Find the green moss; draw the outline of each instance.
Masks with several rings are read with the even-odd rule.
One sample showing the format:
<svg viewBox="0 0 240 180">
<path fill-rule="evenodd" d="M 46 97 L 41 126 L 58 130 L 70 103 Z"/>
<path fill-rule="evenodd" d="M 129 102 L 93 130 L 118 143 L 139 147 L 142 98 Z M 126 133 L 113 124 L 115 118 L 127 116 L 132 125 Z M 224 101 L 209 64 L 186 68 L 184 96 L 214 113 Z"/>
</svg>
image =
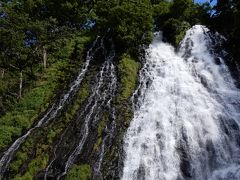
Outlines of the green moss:
<svg viewBox="0 0 240 180">
<path fill-rule="evenodd" d="M 101 136 L 103 131 L 105 128 L 107 124 L 107 122 L 109 118 L 109 114 L 108 113 L 104 113 L 102 119 L 101 119 L 99 124 L 98 125 L 98 137 L 100 137 Z"/>
<path fill-rule="evenodd" d="M 95 144 L 94 145 L 94 149 L 95 151 L 98 150 L 102 142 L 102 134 L 104 130 L 107 125 L 107 123 L 109 119 L 109 114 L 105 112 L 104 114 L 103 112 L 103 116 L 98 124 L 97 135 L 97 140 Z"/>
<path fill-rule="evenodd" d="M 69 109 L 65 115 L 65 116 L 67 120 L 67 122 L 68 122 L 73 119 L 73 117 L 79 109 L 84 101 L 89 97 L 90 93 L 90 89 L 89 84 L 85 82 L 86 83 L 83 83 L 81 88 L 80 89 L 77 94 L 76 99 L 74 102 L 74 103 Z"/>
<path fill-rule="evenodd" d="M 14 161 L 13 160 L 11 164 L 10 162 L 10 168 L 11 174 L 15 174 L 19 173 L 19 170 L 23 163 L 24 162 L 28 159 L 31 154 L 34 147 L 33 144 L 33 140 L 32 138 L 28 138 L 24 143 L 21 148 L 21 151 L 18 151 L 15 156 Z"/>
<path fill-rule="evenodd" d="M 102 170 L 103 178 L 106 179 L 112 179 L 112 171 L 113 171 L 110 167 L 114 165 L 111 163 L 117 162 L 119 158 L 119 147 L 122 143 L 122 140 L 125 133 L 133 117 L 132 105 L 130 99 L 136 87 L 137 83 L 138 76 L 138 72 L 140 68 L 140 63 L 137 62 L 128 55 L 124 54 L 121 59 L 118 65 L 119 79 L 120 77 L 119 88 L 119 93 L 117 93 L 116 101 L 117 99 L 116 108 L 116 127 L 117 125 L 116 131 L 116 135 L 113 142 L 112 146 L 106 149 L 104 153 L 104 157 L 102 165 Z M 99 144 L 98 139 L 96 143 L 97 144 Z"/>
<path fill-rule="evenodd" d="M 98 137 L 96 143 L 95 143 L 93 148 L 95 152 L 96 151 L 97 151 L 102 143 L 102 137 Z"/>
<path fill-rule="evenodd" d="M 28 157 L 28 153 L 26 152 L 17 152 L 16 157 L 17 161 L 16 159 L 13 163 L 10 164 L 10 168 L 12 172 L 18 172 L 19 169 L 24 161 L 26 161 Z"/>
<path fill-rule="evenodd" d="M 69 106 L 67 110 L 58 122 L 58 124 L 50 124 L 52 125 L 48 127 L 48 132 L 49 132 L 47 136 L 48 141 L 50 144 L 52 143 L 54 138 L 59 135 L 66 125 L 68 123 L 74 119 L 76 114 L 82 105 L 87 99 L 89 97 L 90 93 L 89 77 L 85 77 L 87 78 L 83 81 L 82 85 L 76 95 L 74 99 L 74 100 L 73 104 Z"/>
<path fill-rule="evenodd" d="M 25 179 L 32 177 L 39 171 L 45 168 L 48 163 L 48 154 L 45 152 L 48 152 L 49 145 L 47 144 L 37 144 L 35 143 L 39 141 L 41 142 L 44 140 L 40 138 L 36 138 L 36 134 L 33 134 L 33 137 L 28 137 L 27 139 L 22 146 L 21 149 L 17 152 L 15 157 L 10 166 L 11 177 L 18 179 L 22 178 Z M 24 162 L 28 162 L 28 164 L 25 164 L 26 168 L 27 168 L 25 174 L 19 174 L 21 168 Z M 34 159 L 33 157 L 33 153 L 35 157 Z"/>
<path fill-rule="evenodd" d="M 31 174 L 30 173 L 26 173 L 22 176 L 18 175 L 12 180 L 32 180 L 33 178 Z"/>
<path fill-rule="evenodd" d="M 47 137 L 49 143 L 52 143 L 54 138 L 62 131 L 62 128 L 54 128 L 50 130 L 49 131 Z"/>
<path fill-rule="evenodd" d="M 24 179 L 28 180 L 33 179 L 34 175 L 40 170 L 41 170 L 47 166 L 49 157 L 47 156 L 49 155 L 41 155 L 43 156 L 38 156 L 37 158 L 33 160 L 29 163 L 28 168 L 25 174 L 22 175 L 18 174 L 13 178 L 15 180 L 22 179 L 20 180 Z"/>
<path fill-rule="evenodd" d="M 124 54 L 118 65 L 119 75 L 120 75 L 121 93 L 119 97 L 119 100 L 122 101 L 127 100 L 132 94 L 133 93 L 136 86 L 138 73 L 140 67 L 140 63 L 137 62 L 128 55 Z"/>
<path fill-rule="evenodd" d="M 79 165 L 81 166 L 74 165 L 68 173 L 67 178 L 67 180 L 86 180 L 90 179 L 92 171 L 90 165 L 85 164 L 83 165 Z"/>
<path fill-rule="evenodd" d="M 28 168 L 27 173 L 29 173 L 33 176 L 40 170 L 46 167 L 48 163 L 48 159 L 49 159 L 48 155 L 44 155 L 40 154 L 43 156 L 37 156 L 39 157 L 30 162 Z"/>
</svg>

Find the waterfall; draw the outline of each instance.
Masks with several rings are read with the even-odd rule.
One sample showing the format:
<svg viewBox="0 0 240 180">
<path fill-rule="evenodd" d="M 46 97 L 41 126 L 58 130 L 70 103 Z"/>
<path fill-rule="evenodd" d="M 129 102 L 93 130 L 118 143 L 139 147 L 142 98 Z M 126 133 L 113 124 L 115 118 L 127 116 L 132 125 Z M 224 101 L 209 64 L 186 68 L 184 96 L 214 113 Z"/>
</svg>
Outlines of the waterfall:
<svg viewBox="0 0 240 180">
<path fill-rule="evenodd" d="M 78 127 L 81 134 L 75 135 L 77 140 L 73 147 L 69 146 L 65 148 L 67 153 L 64 154 L 64 158 L 62 158 L 62 154 L 63 148 L 62 148 L 68 139 L 65 135 L 66 132 L 71 131 L 71 124 L 62 135 L 59 141 L 54 149 L 54 157 L 46 168 L 44 178 L 46 179 L 49 177 L 53 176 L 57 179 L 64 177 L 75 162 L 75 161 L 81 153 L 85 144 L 91 133 L 90 128 L 91 124 L 95 123 L 97 124 L 103 111 L 108 111 L 110 115 L 110 123 L 106 125 L 105 130 L 106 135 L 103 137 L 103 141 L 101 145 L 99 156 L 93 169 L 94 175 L 101 177 L 100 169 L 104 155 L 106 143 L 112 139 L 115 127 L 115 108 L 112 103 L 116 92 L 117 84 L 117 80 L 115 66 L 113 63 L 113 59 L 115 58 L 115 52 L 114 47 L 111 47 L 110 53 L 102 42 L 102 51 L 104 61 L 101 67 L 99 72 L 96 77 L 95 84 L 92 88 L 92 93 L 88 100 L 87 104 L 80 113 L 77 118 L 75 123 L 80 126 Z M 60 165 L 62 168 L 58 169 Z M 112 44 L 111 40 L 109 44 Z"/>
<path fill-rule="evenodd" d="M 1 156 L 0 165 L 0 177 L 2 176 L 7 169 L 11 160 L 12 160 L 13 156 L 20 146 L 31 133 L 37 128 L 41 127 L 45 125 L 51 120 L 55 118 L 59 113 L 67 104 L 70 100 L 70 99 L 77 91 L 88 69 L 91 59 L 92 61 L 93 56 L 97 49 L 95 47 L 98 41 L 99 37 L 96 37 L 98 38 L 94 41 L 92 46 L 87 53 L 86 60 L 76 79 L 75 79 L 71 85 L 69 90 L 56 102 L 53 105 L 39 121 L 35 126 L 30 129 L 22 136 L 15 140 L 15 142 L 9 147 L 7 151 L 4 152 L 2 158 Z"/>
<path fill-rule="evenodd" d="M 184 39 L 181 43 L 178 54 L 173 47 L 161 41 L 161 33 L 156 33 L 154 40 L 146 51 L 146 57 L 144 66 L 140 73 L 140 86 L 134 94 L 134 117 L 126 134 L 124 140 L 124 149 L 125 155 L 122 180 L 128 180 L 132 179 L 137 180 L 177 180 L 186 179 L 207 180 L 236 180 L 240 179 L 240 90 L 236 88 L 235 83 L 225 63 L 224 55 L 226 52 L 222 51 L 217 53 L 214 48 L 225 39 L 218 34 L 210 32 L 205 26 L 197 25 L 188 30 Z"/>
</svg>

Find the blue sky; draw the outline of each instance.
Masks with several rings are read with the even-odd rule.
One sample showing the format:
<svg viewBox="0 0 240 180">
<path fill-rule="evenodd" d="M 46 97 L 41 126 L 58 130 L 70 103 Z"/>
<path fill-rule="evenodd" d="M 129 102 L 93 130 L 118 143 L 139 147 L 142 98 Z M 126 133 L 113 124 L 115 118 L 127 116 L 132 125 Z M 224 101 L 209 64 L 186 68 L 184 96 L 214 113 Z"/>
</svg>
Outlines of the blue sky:
<svg viewBox="0 0 240 180">
<path fill-rule="evenodd" d="M 210 2 L 210 0 L 195 0 L 195 2 L 202 3 L 206 2 Z M 213 0 L 211 4 L 214 5 L 215 4 L 217 0 Z"/>
</svg>

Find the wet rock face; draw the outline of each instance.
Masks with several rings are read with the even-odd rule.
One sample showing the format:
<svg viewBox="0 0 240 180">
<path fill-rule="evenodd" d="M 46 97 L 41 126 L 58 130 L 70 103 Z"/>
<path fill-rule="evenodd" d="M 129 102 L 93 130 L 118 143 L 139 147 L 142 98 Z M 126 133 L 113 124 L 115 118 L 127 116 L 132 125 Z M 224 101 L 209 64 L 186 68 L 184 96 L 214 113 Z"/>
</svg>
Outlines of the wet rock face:
<svg viewBox="0 0 240 180">
<path fill-rule="evenodd" d="M 22 142 L 21 147 L 12 153 L 21 152 L 17 158 L 13 155 L 13 163 L 9 165 L 20 171 L 12 173 L 9 171 L 5 172 L 4 176 L 9 178 L 14 177 L 18 172 L 20 176 L 28 175 L 32 160 L 37 162 L 34 165 L 34 179 L 66 179 L 70 173 L 74 175 L 77 170 L 90 166 L 85 176 L 94 179 L 120 179 L 123 165 L 123 152 L 122 148 L 123 144 L 123 137 L 132 117 L 132 105 L 130 101 L 130 97 L 121 97 L 122 85 L 119 78 L 121 78 L 117 72 L 118 57 L 116 56 L 114 47 L 111 41 L 106 38 L 99 38 L 87 53 L 86 61 L 73 83 L 71 83 L 69 89 L 59 95 L 60 98 L 56 100 L 52 107 L 49 107 L 48 114 L 43 114 L 46 120 L 43 125 L 33 129 Z M 19 164 L 20 155 L 24 157 Z M 24 156 L 27 148 L 27 157 Z M 41 154 L 47 159 L 43 160 Z M 36 159 L 39 158 L 39 165 Z M 81 72 L 84 76 L 80 77 Z M 32 149 L 28 147 L 37 147 Z"/>
<path fill-rule="evenodd" d="M 222 38 L 220 34 L 217 36 L 213 33 L 209 32 L 209 36 L 211 36 L 213 40 L 213 45 L 211 49 L 212 53 L 216 58 L 215 59 L 215 63 L 218 65 L 222 65 L 220 64 L 224 63 L 228 66 L 229 70 L 229 71 L 234 79 L 235 79 L 235 83 L 238 88 L 240 88 L 240 70 L 238 61 L 232 56 L 227 46 L 228 46 L 227 43 L 228 43 L 227 39 L 223 38 Z"/>
<path fill-rule="evenodd" d="M 118 104 L 116 100 L 119 93 L 117 86 L 118 81 L 117 77 L 115 64 L 113 62 L 115 55 L 114 49 L 111 49 L 108 43 L 107 50 L 104 46 L 103 40 L 100 44 L 99 50 L 94 57 L 95 61 L 91 64 L 91 69 L 94 69 L 96 75 L 89 80 L 91 85 L 91 92 L 86 100 L 78 110 L 73 121 L 69 122 L 59 137 L 55 139 L 52 149 L 47 169 L 38 173 L 37 177 L 43 177 L 51 179 L 53 177 L 58 177 L 61 179 L 65 179 L 73 164 L 79 165 L 84 164 L 89 164 L 92 170 L 91 179 L 120 179 L 121 175 L 122 160 L 121 157 L 122 141 L 126 128 L 126 120 L 132 118 L 125 115 L 127 111 L 131 111 L 131 104 L 128 99 L 122 104 Z"/>
</svg>

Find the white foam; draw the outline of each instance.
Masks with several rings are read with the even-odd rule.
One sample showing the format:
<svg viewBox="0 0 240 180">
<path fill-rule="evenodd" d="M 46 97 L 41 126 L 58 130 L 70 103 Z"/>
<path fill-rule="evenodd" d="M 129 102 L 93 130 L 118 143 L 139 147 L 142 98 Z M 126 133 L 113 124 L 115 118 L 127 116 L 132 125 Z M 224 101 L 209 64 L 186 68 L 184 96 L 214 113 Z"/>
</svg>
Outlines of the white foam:
<svg viewBox="0 0 240 180">
<path fill-rule="evenodd" d="M 208 179 L 215 173 L 218 168 L 240 163 L 240 157 L 236 155 L 234 159 L 233 154 L 238 154 L 240 150 L 236 143 L 236 131 L 230 127 L 229 123 L 235 124 L 239 123 L 239 111 L 240 97 L 239 90 L 235 87 L 232 79 L 224 62 L 220 66 L 213 62 L 215 57 L 209 51 L 212 40 L 207 34 L 208 28 L 198 25 L 188 31 L 181 45 L 180 52 L 176 54 L 173 47 L 157 38 L 153 42 L 147 51 L 145 71 L 140 78 L 142 82 L 151 80 L 149 87 L 144 86 L 144 100 L 139 96 L 139 108 L 135 109 L 134 116 L 126 135 L 124 149 L 126 153 L 122 179 L 127 180 L 144 178 L 147 180 L 161 179 L 166 180 L 184 179 L 185 177 L 180 169 L 182 156 L 181 147 L 187 154 L 187 159 L 190 165 L 188 170 L 192 179 L 199 179 L 203 180 Z M 191 49 L 191 55 L 186 58 L 181 57 Z M 227 136 L 222 127 L 224 125 L 229 131 L 230 135 Z M 197 62 L 193 62 L 194 58 Z"/>
</svg>

